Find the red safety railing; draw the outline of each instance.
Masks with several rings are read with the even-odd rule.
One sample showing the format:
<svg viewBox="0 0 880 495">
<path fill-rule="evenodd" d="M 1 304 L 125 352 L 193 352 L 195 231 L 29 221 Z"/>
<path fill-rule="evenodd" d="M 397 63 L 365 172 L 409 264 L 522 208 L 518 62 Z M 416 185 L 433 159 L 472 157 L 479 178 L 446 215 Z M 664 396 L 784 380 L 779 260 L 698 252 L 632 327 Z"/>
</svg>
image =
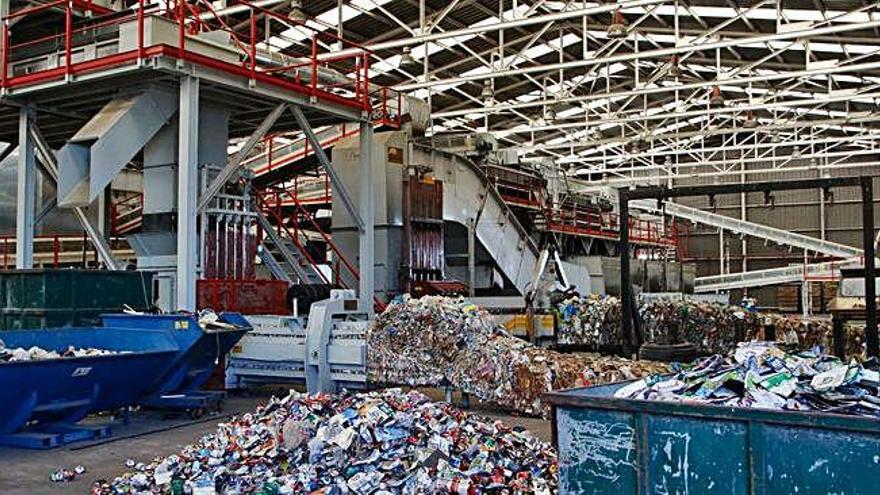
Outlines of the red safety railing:
<svg viewBox="0 0 880 495">
<path fill-rule="evenodd" d="M 512 205 L 530 208 L 545 208 L 545 194 L 547 183 L 545 179 L 539 176 L 505 167 L 488 165 L 484 167 L 484 171 L 489 181 L 496 189 L 503 199 L 508 203 Z"/>
<path fill-rule="evenodd" d="M 265 138 L 267 159 L 266 165 L 260 166 L 253 169 L 256 176 L 267 173 L 306 157 L 314 154 L 314 149 L 310 144 L 307 139 L 301 138 L 293 143 L 276 145 L 275 140 L 278 136 L 270 136 Z M 344 124 L 340 124 L 341 129 L 341 133 L 321 141 L 322 147 L 326 148 L 332 146 L 342 139 L 360 134 L 358 125 Z M 247 166 L 262 157 L 259 156 L 245 161 L 243 165 Z M 281 153 L 282 149 L 293 147 L 298 149 L 291 153 Z"/>
<path fill-rule="evenodd" d="M 581 206 L 546 209 L 548 229 L 554 231 L 574 235 L 581 235 L 615 240 L 619 238 L 619 215 Z M 651 220 L 629 217 L 629 239 L 631 243 L 673 247 L 678 247 L 678 240 L 677 225 L 673 222 L 663 222 L 656 220 Z"/>
<path fill-rule="evenodd" d="M 128 234 L 140 227 L 143 222 L 143 193 L 136 193 L 123 198 L 111 201 L 110 208 L 110 221 L 111 235 L 116 236 Z"/>
<path fill-rule="evenodd" d="M 56 268 L 63 264 L 77 264 L 81 262 L 85 252 L 84 246 L 90 246 L 90 242 L 84 231 L 81 235 L 75 234 L 46 234 L 34 236 L 34 252 L 35 264 L 38 260 L 41 265 Z M 10 268 L 15 266 L 16 246 L 16 238 L 12 235 L 0 236 L 0 268 Z M 120 238 L 110 237 L 111 247 L 120 245 Z M 64 260 L 61 256 L 65 254 L 77 253 L 77 258 L 74 262 L 68 255 Z M 90 248 L 89 256 L 94 253 Z"/>
<path fill-rule="evenodd" d="M 196 0 L 192 3 L 180 0 L 166 1 L 164 5 L 152 4 L 146 7 L 145 0 L 138 0 L 137 8 L 129 14 L 116 13 L 103 21 L 100 17 L 87 19 L 74 27 L 74 14 L 84 9 L 83 2 L 74 0 L 59 0 L 17 10 L 2 18 L 3 49 L 1 58 L 0 87 L 10 89 L 55 80 L 69 80 L 76 75 L 129 64 L 139 63 L 148 58 L 164 56 L 176 58 L 233 75 L 247 77 L 252 84 L 267 84 L 325 101 L 371 113 L 376 104 L 387 110 L 391 101 L 400 102 L 400 95 L 384 89 L 370 90 L 370 50 L 328 32 L 321 31 L 245 0 L 239 0 L 238 5 L 248 6 L 250 32 L 244 35 L 232 29 L 207 0 Z M 260 14 L 283 24 L 311 32 L 310 53 L 294 58 L 267 51 L 257 33 L 257 18 Z M 74 62 L 74 54 L 86 53 L 74 45 L 74 37 L 79 44 L 96 40 L 99 28 L 137 22 L 137 44 L 135 49 Z M 64 28 L 58 33 L 10 45 L 10 27 L 13 21 L 50 9 L 64 10 Z M 173 46 L 166 44 L 145 45 L 145 17 L 160 19 L 177 25 L 177 43 Z M 204 42 L 194 35 L 207 31 L 221 31 L 229 34 L 229 42 L 225 59 L 207 55 L 198 49 Z M 58 59 L 54 67 L 25 67 L 12 64 L 29 62 L 15 57 L 24 47 L 46 47 L 45 60 Z M 347 48 L 358 48 L 358 53 L 336 57 L 331 46 L 338 43 Z M 382 118 L 390 121 L 394 112 L 388 111 L 382 113 Z M 92 7 L 91 12 L 104 13 Z"/>
<path fill-rule="evenodd" d="M 265 198 L 268 207 L 287 207 L 328 205 L 332 200 L 332 189 L 328 174 L 322 174 L 317 176 L 306 176 L 298 175 L 293 177 L 293 182 L 286 181 L 288 187 L 266 189 L 273 194 L 268 194 Z M 282 191 L 274 195 L 275 190 Z"/>
<path fill-rule="evenodd" d="M 381 87 L 370 91 L 370 100 L 380 102 L 374 108 L 372 119 L 375 125 L 382 125 L 399 129 L 402 125 L 403 99 L 402 93 L 393 91 L 386 87 Z"/>
<path fill-rule="evenodd" d="M 257 201 L 263 212 L 275 220 L 276 227 L 278 234 L 289 238 L 304 257 L 314 266 L 325 283 L 330 283 L 317 267 L 317 263 L 299 239 L 301 225 L 308 224 L 307 230 L 317 233 L 326 244 L 337 261 L 335 271 L 337 284 L 345 288 L 352 288 L 360 281 L 360 273 L 348 260 L 331 238 L 320 226 L 312 213 L 307 210 L 296 198 L 295 195 L 290 195 L 285 189 L 273 188 L 266 191 L 255 193 Z M 292 230 L 286 226 L 285 221 L 287 215 L 284 211 L 284 206 L 294 206 L 294 211 L 289 217 L 293 226 Z M 375 308 L 380 311 L 384 311 L 386 305 L 374 297 Z M 346 281 L 341 271 L 343 267 L 352 281 Z"/>
</svg>

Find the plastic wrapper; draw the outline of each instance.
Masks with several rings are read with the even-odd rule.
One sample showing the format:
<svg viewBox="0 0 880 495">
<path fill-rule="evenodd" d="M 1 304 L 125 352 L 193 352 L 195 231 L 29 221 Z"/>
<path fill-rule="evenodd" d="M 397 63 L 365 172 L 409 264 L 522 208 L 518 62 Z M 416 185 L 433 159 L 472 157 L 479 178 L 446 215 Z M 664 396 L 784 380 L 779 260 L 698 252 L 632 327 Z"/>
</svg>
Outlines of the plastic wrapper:
<svg viewBox="0 0 880 495">
<path fill-rule="evenodd" d="M 461 298 L 427 296 L 420 299 L 405 298 L 391 304 L 375 321 L 368 338 L 368 373 L 371 383 L 406 384 L 416 386 L 452 386 L 479 398 L 525 414 L 540 415 L 549 412 L 541 399 L 542 394 L 549 391 L 640 377 L 645 374 L 666 369 L 665 365 L 646 361 L 636 362 L 620 358 L 565 354 L 540 348 L 510 335 L 498 325 L 489 313 Z"/>
<path fill-rule="evenodd" d="M 807 351 L 787 352 L 772 342 L 752 341 L 739 344 L 734 352 L 725 357 L 718 354 L 699 359 L 690 365 L 681 366 L 678 372 L 672 375 L 655 375 L 638 380 L 623 387 L 614 394 L 618 398 L 698 403 L 729 407 L 820 412 L 873 417 L 880 417 L 880 375 L 877 362 L 872 360 L 861 364 L 854 360 L 847 362 L 821 352 L 820 348 Z"/>
<path fill-rule="evenodd" d="M 463 412 L 448 404 L 432 402 L 420 393 L 392 389 L 379 392 L 337 396 L 307 396 L 293 392 L 284 399 L 271 399 L 267 405 L 218 425 L 217 430 L 173 455 L 156 459 L 113 480 L 98 480 L 93 487 L 92 494 L 131 493 L 202 493 L 221 494 L 244 493 L 285 494 L 319 493 L 328 494 L 446 494 L 507 493 L 548 495 L 557 491 L 557 461 L 555 449 L 520 429 Z"/>
</svg>

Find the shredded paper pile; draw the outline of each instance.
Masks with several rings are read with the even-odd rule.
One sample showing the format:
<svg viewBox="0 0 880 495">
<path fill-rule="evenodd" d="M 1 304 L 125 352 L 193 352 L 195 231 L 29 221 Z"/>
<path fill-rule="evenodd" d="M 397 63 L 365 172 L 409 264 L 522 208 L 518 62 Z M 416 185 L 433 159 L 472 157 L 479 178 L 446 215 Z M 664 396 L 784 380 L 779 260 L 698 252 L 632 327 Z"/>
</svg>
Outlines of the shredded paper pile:
<svg viewBox="0 0 880 495">
<path fill-rule="evenodd" d="M 73 357 L 88 357 L 123 353 L 120 352 L 94 348 L 75 348 L 71 346 L 64 351 L 60 352 L 52 350 L 48 350 L 34 346 L 28 349 L 18 347 L 16 348 L 7 348 L 1 339 L 0 342 L 0 362 L 14 362 L 37 361 Z"/>
<path fill-rule="evenodd" d="M 709 302 L 670 300 L 659 300 L 640 304 L 639 313 L 646 341 L 661 344 L 675 343 L 686 341 L 695 344 L 702 353 L 725 353 L 738 342 L 765 338 L 763 325 L 770 324 L 776 329 L 776 340 L 806 350 L 818 345 L 831 349 L 832 339 L 832 327 L 830 321 L 803 318 L 799 316 L 755 313 L 737 306 Z M 584 297 L 574 297 L 566 299 L 558 306 L 559 320 L 557 343 L 565 345 L 577 345 L 595 349 L 617 345 L 623 341 L 620 331 L 621 307 L 619 299 L 612 296 L 589 295 Z M 848 332 L 845 347 L 847 355 L 858 356 L 863 352 L 859 332 Z"/>
<path fill-rule="evenodd" d="M 645 361 L 636 362 L 620 358 L 563 354 L 538 347 L 508 334 L 487 311 L 464 300 L 429 295 L 418 299 L 405 298 L 392 304 L 376 319 L 368 338 L 368 372 L 372 383 L 405 384 L 416 386 L 451 386 L 506 408 L 533 415 L 545 414 L 547 410 L 541 399 L 543 393 L 553 390 L 637 378 L 653 372 L 661 372 L 667 369 L 664 365 Z"/>
<path fill-rule="evenodd" d="M 880 368 L 874 360 L 860 364 L 855 361 L 845 362 L 818 350 L 787 353 L 773 343 L 754 341 L 739 344 L 734 353 L 727 357 L 715 355 L 700 359 L 672 375 L 657 375 L 641 379 L 619 389 L 614 395 L 619 398 L 697 403 L 735 407 L 818 412 L 880 417 Z"/>
<path fill-rule="evenodd" d="M 182 493 L 347 494 L 508 493 L 549 495 L 557 490 L 556 450 L 526 432 L 462 412 L 448 404 L 431 402 L 423 394 L 392 389 L 381 392 L 336 396 L 305 396 L 293 392 L 284 399 L 272 399 L 267 405 L 219 425 L 216 432 L 183 449 L 179 454 L 157 459 L 111 481 L 96 481 L 92 494 L 131 493 Z"/>
</svg>

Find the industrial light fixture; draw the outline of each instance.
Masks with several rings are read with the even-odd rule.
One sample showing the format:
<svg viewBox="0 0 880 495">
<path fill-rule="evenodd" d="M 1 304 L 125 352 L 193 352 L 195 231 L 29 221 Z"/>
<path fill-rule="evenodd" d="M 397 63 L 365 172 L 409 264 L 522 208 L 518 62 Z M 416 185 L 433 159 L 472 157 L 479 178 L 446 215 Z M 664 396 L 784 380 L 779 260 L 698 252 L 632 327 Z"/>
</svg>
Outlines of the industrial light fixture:
<svg viewBox="0 0 880 495">
<path fill-rule="evenodd" d="M 718 85 L 714 85 L 710 91 L 709 102 L 710 106 L 715 107 L 720 107 L 724 105 L 724 98 Z"/>
<path fill-rule="evenodd" d="M 667 76 L 671 78 L 677 78 L 681 76 L 681 70 L 679 64 L 679 58 L 677 55 L 673 55 L 670 59 L 669 63 L 669 67 L 667 71 Z"/>
<path fill-rule="evenodd" d="M 491 101 L 494 96 L 494 90 L 492 86 L 492 81 L 488 79 L 484 81 L 484 84 L 481 93 L 482 99 L 487 102 Z"/>
<path fill-rule="evenodd" d="M 301 22 L 305 22 L 308 18 L 308 16 L 304 10 L 302 0 L 290 0 L 290 11 L 288 16 L 291 20 Z"/>
<path fill-rule="evenodd" d="M 402 55 L 400 61 L 400 65 L 401 67 L 405 66 L 409 66 L 416 65 L 417 62 L 411 53 L 411 48 L 407 46 L 403 48 Z"/>
<path fill-rule="evenodd" d="M 625 38 L 628 34 L 624 16 L 620 10 L 616 10 L 613 15 L 612 19 L 612 23 L 608 26 L 607 33 L 608 38 L 617 39 Z"/>
<path fill-rule="evenodd" d="M 802 153 L 800 147 L 796 146 L 792 150 L 791 154 L 791 158 L 796 159 L 798 159 L 802 158 Z"/>
</svg>

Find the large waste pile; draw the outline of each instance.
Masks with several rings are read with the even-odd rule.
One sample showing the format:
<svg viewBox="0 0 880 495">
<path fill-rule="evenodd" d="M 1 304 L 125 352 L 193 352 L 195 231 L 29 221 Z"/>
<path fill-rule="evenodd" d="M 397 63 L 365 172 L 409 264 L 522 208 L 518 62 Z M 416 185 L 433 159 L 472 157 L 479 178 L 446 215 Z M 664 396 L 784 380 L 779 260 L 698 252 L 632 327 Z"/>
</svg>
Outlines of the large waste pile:
<svg viewBox="0 0 880 495">
<path fill-rule="evenodd" d="M 558 307 L 559 315 L 559 323 L 557 335 L 557 344 L 566 345 L 579 345 L 594 349 L 598 349 L 608 346 L 618 346 L 622 343 L 621 326 L 621 308 L 620 301 L 617 297 L 591 294 L 583 297 L 575 297 L 564 300 Z"/>
<path fill-rule="evenodd" d="M 686 301 L 661 300 L 641 305 L 640 314 L 646 341 L 661 344 L 675 343 L 685 341 L 695 344 L 700 352 L 713 353 L 722 353 L 732 349 L 738 341 L 754 339 L 762 329 L 763 323 L 761 317 L 757 314 L 735 306 L 713 303 Z"/>
<path fill-rule="evenodd" d="M 0 340 L 0 362 L 13 362 L 36 361 L 75 357 L 89 357 L 125 353 L 125 351 L 113 351 L 104 349 L 92 348 L 75 348 L 71 345 L 65 350 L 60 352 L 52 350 L 48 350 L 35 346 L 33 346 L 27 349 L 19 347 L 13 348 L 7 348 L 2 340 Z"/>
<path fill-rule="evenodd" d="M 540 398 L 543 393 L 553 390 L 637 378 L 649 373 L 666 371 L 665 365 L 644 361 L 636 362 L 620 358 L 563 354 L 541 348 L 509 335 L 488 312 L 460 298 L 428 296 L 418 299 L 405 298 L 391 304 L 375 321 L 368 338 L 368 375 L 372 383 L 403 384 L 415 386 L 451 386 L 482 399 L 525 414 L 544 414 L 548 411 Z"/>
<path fill-rule="evenodd" d="M 776 340 L 783 343 L 802 349 L 810 349 L 817 346 L 827 349 L 833 349 L 833 328 L 831 322 L 827 320 L 807 319 L 792 315 L 769 314 L 765 316 L 775 328 Z M 864 358 L 866 350 L 863 341 L 864 332 L 862 327 L 854 327 L 850 328 L 844 328 L 844 354 L 848 357 Z"/>
<path fill-rule="evenodd" d="M 659 300 L 640 304 L 639 311 L 646 342 L 663 344 L 687 341 L 695 344 L 701 353 L 725 353 L 738 342 L 764 338 L 764 324 L 775 326 L 777 340 L 805 350 L 821 344 L 826 350 L 832 347 L 832 326 L 829 320 L 806 319 L 799 316 L 756 313 L 737 306 L 699 301 Z M 576 345 L 591 349 L 600 349 L 606 346 L 620 345 L 622 341 L 620 326 L 621 310 L 619 299 L 609 296 L 589 296 L 568 298 L 558 306 L 559 322 L 557 333 L 557 344 Z M 858 356 L 863 352 L 858 332 L 848 332 L 846 346 L 847 355 Z"/>
<path fill-rule="evenodd" d="M 471 415 L 444 403 L 434 403 L 420 393 L 393 389 L 379 392 L 337 396 L 307 396 L 292 392 L 283 399 L 271 399 L 267 405 L 219 425 L 217 431 L 184 448 L 180 453 L 146 463 L 111 481 L 96 481 L 92 494 L 131 493 L 184 493 L 345 494 L 501 493 L 554 494 L 557 486 L 557 463 L 555 450 L 522 430 Z"/>
<path fill-rule="evenodd" d="M 874 361 L 861 364 L 855 361 L 845 362 L 823 353 L 819 349 L 790 353 L 784 351 L 774 343 L 755 341 L 739 344 L 735 351 L 726 357 L 717 354 L 697 360 L 691 365 L 682 366 L 680 371 L 672 375 L 656 375 L 636 381 L 618 390 L 614 397 L 635 399 L 699 403 L 732 407 L 819 412 L 880 417 L 880 366 Z"/>
</svg>

